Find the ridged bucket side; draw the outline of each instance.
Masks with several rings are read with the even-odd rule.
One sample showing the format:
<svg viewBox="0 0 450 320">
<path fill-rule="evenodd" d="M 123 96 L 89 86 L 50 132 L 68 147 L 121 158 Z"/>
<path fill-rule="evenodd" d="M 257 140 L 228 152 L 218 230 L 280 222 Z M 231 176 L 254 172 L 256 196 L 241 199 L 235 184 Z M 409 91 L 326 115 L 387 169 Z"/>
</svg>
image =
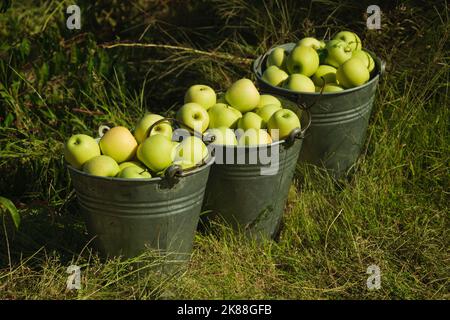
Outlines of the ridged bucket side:
<svg viewBox="0 0 450 320">
<path fill-rule="evenodd" d="M 205 209 L 213 211 L 212 216 L 219 216 L 235 229 L 243 231 L 248 235 L 256 239 L 272 238 L 278 229 L 281 221 L 289 190 L 302 144 L 302 140 L 295 140 L 294 144 L 288 147 L 279 144 L 279 165 L 277 169 L 270 169 L 266 172 L 270 175 L 261 175 L 262 164 L 251 165 L 247 164 L 216 164 L 212 167 L 205 197 Z"/>
<path fill-rule="evenodd" d="M 86 219 L 88 229 L 99 251 L 106 256 L 118 256 L 133 257 L 138 255 L 148 248 L 160 251 L 165 254 L 171 254 L 171 258 L 175 260 L 186 260 L 191 253 L 194 235 L 196 230 L 210 168 L 211 163 L 197 172 L 180 178 L 174 185 L 168 185 L 164 179 L 138 180 L 130 180 L 106 179 L 91 176 L 69 167 L 70 172 L 80 207 Z"/>
</svg>

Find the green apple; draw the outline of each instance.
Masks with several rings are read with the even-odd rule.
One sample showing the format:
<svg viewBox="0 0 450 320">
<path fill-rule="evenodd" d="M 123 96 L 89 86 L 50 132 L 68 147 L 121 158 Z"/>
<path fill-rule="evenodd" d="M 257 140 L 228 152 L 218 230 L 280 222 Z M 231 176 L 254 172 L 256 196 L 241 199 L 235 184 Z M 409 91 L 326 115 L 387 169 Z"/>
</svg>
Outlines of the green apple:
<svg viewBox="0 0 450 320">
<path fill-rule="evenodd" d="M 188 127 L 194 130 L 194 131 L 203 132 L 208 128 L 209 122 L 209 116 L 207 111 L 202 106 L 197 103 L 190 102 L 192 103 L 187 103 L 182 106 L 178 111 L 176 116 L 178 120 Z"/>
<path fill-rule="evenodd" d="M 369 72 L 365 64 L 361 59 L 357 58 L 351 58 L 338 68 L 336 75 L 337 83 L 341 86 L 345 88 L 351 88 L 359 86 L 365 83 L 369 80 L 370 76 Z"/>
<path fill-rule="evenodd" d="M 130 179 L 147 179 L 152 178 L 151 174 L 145 169 L 140 168 L 136 166 L 130 166 L 121 170 L 118 175 L 119 178 Z"/>
<path fill-rule="evenodd" d="M 331 40 L 326 44 L 327 54 L 325 59 L 325 63 L 332 66 L 337 68 L 346 61 L 352 57 L 352 50 L 345 41 L 339 40 Z"/>
<path fill-rule="evenodd" d="M 194 136 L 190 136 L 183 139 L 176 148 L 174 158 L 175 162 L 183 161 L 187 161 L 192 163 L 192 164 L 196 165 L 204 160 L 208 154 L 208 151 L 206 146 L 200 138 Z"/>
<path fill-rule="evenodd" d="M 112 128 L 106 132 L 100 140 L 99 143 L 102 154 L 112 157 L 118 164 L 125 161 L 130 160 L 135 156 L 138 144 L 135 138 L 127 128 L 121 126 L 117 126 Z"/>
<path fill-rule="evenodd" d="M 287 59 L 287 68 L 290 74 L 300 73 L 308 77 L 313 75 L 317 70 L 319 66 L 319 57 L 317 52 L 313 48 L 305 46 L 296 46 L 291 52 Z"/>
<path fill-rule="evenodd" d="M 117 175 L 120 171 L 119 166 L 116 161 L 112 158 L 106 155 L 99 155 L 87 161 L 83 166 L 83 171 L 92 175 L 98 176 L 109 177 L 113 177 Z"/>
<path fill-rule="evenodd" d="M 257 114 L 263 119 L 265 126 L 273 114 L 277 111 L 281 109 L 281 106 L 280 106 L 276 104 L 267 104 L 269 105 L 265 105 L 264 107 L 257 110 Z"/>
<path fill-rule="evenodd" d="M 372 72 L 375 66 L 375 63 L 371 55 L 366 51 L 362 50 L 357 50 L 359 51 L 353 51 L 352 56 L 360 59 L 363 61 L 368 69 L 369 73 Z"/>
<path fill-rule="evenodd" d="M 167 137 L 161 134 L 157 134 L 151 136 L 144 140 L 144 142 L 139 145 L 137 152 L 137 156 L 139 160 L 143 163 L 151 170 L 156 173 L 162 171 L 171 165 L 173 161 L 173 153 L 174 145 L 172 141 Z"/>
<path fill-rule="evenodd" d="M 245 131 L 249 129 L 260 129 L 264 127 L 264 122 L 262 118 L 257 114 L 253 112 L 248 112 L 244 114 L 242 118 L 240 118 L 238 124 L 238 128 L 242 129 Z"/>
<path fill-rule="evenodd" d="M 126 161 L 128 162 L 123 162 L 120 164 L 119 165 L 120 170 L 122 170 L 128 167 L 133 166 L 140 168 L 143 170 L 146 169 L 145 165 L 137 161 Z"/>
<path fill-rule="evenodd" d="M 237 140 L 233 130 L 227 127 L 220 127 L 216 128 L 213 128 L 209 129 L 204 133 L 208 134 L 213 135 L 215 138 L 212 144 L 219 145 L 235 145 L 237 144 Z"/>
<path fill-rule="evenodd" d="M 96 140 L 88 135 L 82 134 L 77 134 L 70 137 L 66 143 L 64 149 L 64 153 L 65 159 L 69 164 L 78 169 L 82 167 L 84 163 L 93 158 L 100 155 L 100 149 L 98 144 Z"/>
<path fill-rule="evenodd" d="M 285 69 L 286 63 L 286 53 L 284 49 L 279 47 L 274 49 L 273 49 L 268 56 L 266 63 L 266 67 L 275 66 L 281 69 Z"/>
<path fill-rule="evenodd" d="M 325 79 L 325 83 L 335 83 L 336 81 L 336 75 L 337 69 L 331 66 L 327 65 L 320 65 L 318 69 L 314 75 L 313 74 L 312 79 L 315 85 L 320 87 L 324 84 L 323 83 Z"/>
<path fill-rule="evenodd" d="M 318 50 L 324 48 L 325 44 L 323 41 L 320 41 L 313 37 L 305 37 L 298 42 L 296 46 L 305 46 L 313 48 L 314 50 Z"/>
<path fill-rule="evenodd" d="M 270 135 L 268 134 L 266 130 L 262 129 L 250 129 L 246 131 L 240 136 L 238 143 L 241 146 L 249 146 L 264 145 L 272 143 L 272 139 Z"/>
<path fill-rule="evenodd" d="M 244 78 L 239 80 L 232 84 L 230 88 L 226 92 L 225 97 L 228 103 L 233 107 L 243 113 L 255 109 L 258 104 L 260 99 L 260 95 L 257 89 L 251 80 Z"/>
<path fill-rule="evenodd" d="M 297 92 L 315 92 L 315 88 L 314 83 L 311 79 L 306 76 L 302 74 L 291 74 L 287 80 L 285 82 L 283 86 L 284 88 Z"/>
<path fill-rule="evenodd" d="M 216 104 L 217 97 L 215 91 L 210 87 L 206 85 L 192 85 L 187 91 L 184 98 L 184 104 L 192 102 L 196 103 L 200 105 L 207 110 Z"/>
<path fill-rule="evenodd" d="M 182 159 L 180 160 L 175 160 L 173 163 L 173 165 L 179 165 L 183 170 L 191 168 L 195 166 L 196 164 L 188 160 L 184 160 Z"/>
<path fill-rule="evenodd" d="M 287 109 L 281 109 L 274 113 L 268 122 L 267 126 L 270 134 L 273 140 L 282 140 L 289 136 L 289 134 L 296 128 L 301 128 L 299 117 L 291 110 Z"/>
<path fill-rule="evenodd" d="M 343 88 L 336 83 L 328 83 L 324 85 L 323 92 L 339 92 L 344 90 Z M 321 92 L 322 88 L 323 87 L 320 87 L 316 86 L 316 92 Z"/>
<path fill-rule="evenodd" d="M 172 135 L 172 127 L 170 122 L 162 122 L 157 125 L 153 128 L 151 134 L 149 131 L 151 126 L 156 122 L 165 118 L 157 114 L 148 113 L 142 117 L 136 126 L 134 133 L 134 136 L 139 145 L 141 143 L 150 135 L 157 134 L 162 134 L 166 136 L 171 139 Z"/>
<path fill-rule="evenodd" d="M 262 76 L 262 80 L 273 86 L 278 86 L 282 84 L 289 76 L 286 72 L 275 66 L 269 66 L 264 72 Z"/>
<path fill-rule="evenodd" d="M 341 40 L 347 43 L 348 47 L 353 51 L 357 50 L 361 50 L 362 46 L 361 40 L 360 39 L 356 33 L 349 31 L 341 31 L 336 34 L 333 38 L 333 40 Z"/>
<path fill-rule="evenodd" d="M 237 122 L 242 116 L 241 112 L 230 106 L 226 104 L 222 103 L 217 103 L 212 107 L 208 110 L 209 120 L 209 128 L 227 127 L 232 128 L 236 128 Z"/>
<path fill-rule="evenodd" d="M 265 94 L 261 95 L 260 96 L 260 101 L 257 107 L 257 109 L 259 109 L 267 105 L 275 104 L 281 108 L 281 103 L 279 99 L 271 95 Z"/>
</svg>

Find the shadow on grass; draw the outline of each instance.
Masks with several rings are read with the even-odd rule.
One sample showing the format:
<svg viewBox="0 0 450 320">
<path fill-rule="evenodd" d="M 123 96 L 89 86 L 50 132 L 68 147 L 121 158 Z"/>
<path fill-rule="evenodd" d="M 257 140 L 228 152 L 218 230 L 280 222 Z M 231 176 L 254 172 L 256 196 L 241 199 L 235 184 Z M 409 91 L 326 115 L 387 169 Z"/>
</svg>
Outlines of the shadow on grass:
<svg viewBox="0 0 450 320">
<path fill-rule="evenodd" d="M 55 213 L 51 207 L 41 205 L 22 211 L 22 220 L 19 230 L 14 230 L 10 221 L 5 221 L 6 233 L 4 227 L 0 232 L 0 240 L 1 256 L 0 268 L 7 267 L 10 261 L 12 266 L 19 264 L 25 259 L 36 254 L 35 258 L 39 261 L 39 257 L 51 252 L 57 252 L 60 258 L 62 263 L 68 263 L 73 260 L 75 256 L 89 254 L 91 246 L 91 238 L 88 236 L 83 218 L 79 213 L 76 199 L 72 198 L 67 204 L 63 213 L 59 214 Z M 8 250 L 10 253 L 10 259 L 8 256 Z"/>
</svg>

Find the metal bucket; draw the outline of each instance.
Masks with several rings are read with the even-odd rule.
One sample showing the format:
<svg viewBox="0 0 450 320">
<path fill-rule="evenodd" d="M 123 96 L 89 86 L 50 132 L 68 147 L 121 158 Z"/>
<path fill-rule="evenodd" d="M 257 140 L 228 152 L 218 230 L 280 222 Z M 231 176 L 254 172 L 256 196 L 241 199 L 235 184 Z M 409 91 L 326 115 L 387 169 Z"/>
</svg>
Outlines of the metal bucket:
<svg viewBox="0 0 450 320">
<path fill-rule="evenodd" d="M 379 79 L 384 72 L 384 63 L 371 52 L 370 52 L 376 64 L 376 73 L 369 82 L 361 86 L 345 90 L 341 92 L 323 93 L 296 93 L 286 89 L 272 86 L 261 79 L 267 56 L 275 47 L 264 55 L 257 58 L 253 65 L 253 71 L 257 78 L 259 86 L 264 90 L 284 97 L 302 105 L 309 107 L 312 117 L 311 126 L 304 140 L 304 144 L 300 153 L 299 161 L 325 167 L 337 178 L 341 177 L 347 173 L 355 163 L 364 145 L 370 116 Z M 291 51 L 295 45 L 293 42 L 279 46 L 287 51 Z"/>
<path fill-rule="evenodd" d="M 196 231 L 210 168 L 214 160 L 210 158 L 205 164 L 189 172 L 180 172 L 179 167 L 174 166 L 167 171 L 171 177 L 143 179 L 122 179 L 93 176 L 67 165 L 71 176 L 81 210 L 86 219 L 88 230 L 99 252 L 105 256 L 123 256 L 127 258 L 135 257 L 148 249 L 157 250 L 172 261 L 184 261 L 188 260 L 192 250 L 194 236 Z"/>
<path fill-rule="evenodd" d="M 205 195 L 204 210 L 209 211 L 208 219 L 219 217 L 237 231 L 241 231 L 249 237 L 258 240 L 265 238 L 272 238 L 279 229 L 290 186 L 292 181 L 303 138 L 309 125 L 310 116 L 302 118 L 302 113 L 296 106 L 292 107 L 292 102 L 286 102 L 290 105 L 285 106 L 295 111 L 300 117 L 305 127 L 301 130 L 294 130 L 286 140 L 278 141 L 266 146 L 245 147 L 241 146 L 216 146 L 215 151 L 216 162 L 212 167 Z M 234 161 L 227 161 L 222 161 L 227 157 Z M 275 160 L 269 163 L 268 159 Z"/>
</svg>

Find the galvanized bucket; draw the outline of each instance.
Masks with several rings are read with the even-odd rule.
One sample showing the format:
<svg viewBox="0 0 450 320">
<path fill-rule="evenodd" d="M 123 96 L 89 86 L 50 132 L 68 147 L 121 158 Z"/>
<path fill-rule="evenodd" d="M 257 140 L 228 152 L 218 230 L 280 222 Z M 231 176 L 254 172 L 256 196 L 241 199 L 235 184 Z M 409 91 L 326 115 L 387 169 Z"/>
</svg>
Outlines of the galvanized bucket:
<svg viewBox="0 0 450 320">
<path fill-rule="evenodd" d="M 94 239 L 94 243 L 101 254 L 111 257 L 118 256 L 129 258 L 137 256 L 147 249 L 156 250 L 171 261 L 185 261 L 189 259 L 198 222 L 209 172 L 214 159 L 210 157 L 204 165 L 200 166 L 189 172 L 180 171 L 180 166 L 172 166 L 166 172 L 168 176 L 145 179 L 122 179 L 93 176 L 67 165 L 78 200 L 80 208 L 86 219 L 88 231 Z"/>
<path fill-rule="evenodd" d="M 289 105 L 284 106 L 295 111 L 302 120 L 303 130 L 297 129 L 285 140 L 278 141 L 266 146 L 245 147 L 241 146 L 216 146 L 215 151 L 216 162 L 212 167 L 206 190 L 204 208 L 207 212 L 207 220 L 214 218 L 222 219 L 235 230 L 242 232 L 248 237 L 258 240 L 272 238 L 279 229 L 290 186 L 293 178 L 297 161 L 302 145 L 302 141 L 309 126 L 310 116 L 308 112 L 303 112 L 291 102 L 286 101 Z M 308 113 L 307 117 L 301 116 Z"/>
<path fill-rule="evenodd" d="M 321 93 L 295 93 L 289 90 L 268 84 L 261 79 L 263 73 L 267 55 L 275 48 L 273 48 L 264 55 L 257 58 L 253 65 L 253 71 L 257 78 L 259 86 L 266 91 L 285 97 L 310 109 L 312 118 L 311 126 L 304 140 L 304 144 L 300 153 L 299 161 L 313 164 L 326 168 L 337 178 L 344 176 L 355 163 L 360 154 L 364 144 L 372 108 L 379 79 L 384 72 L 385 64 L 371 52 L 370 52 L 376 64 L 376 73 L 369 82 L 359 87 L 345 90 L 341 92 Z M 295 46 L 294 42 L 278 46 L 290 52 Z"/>
</svg>

